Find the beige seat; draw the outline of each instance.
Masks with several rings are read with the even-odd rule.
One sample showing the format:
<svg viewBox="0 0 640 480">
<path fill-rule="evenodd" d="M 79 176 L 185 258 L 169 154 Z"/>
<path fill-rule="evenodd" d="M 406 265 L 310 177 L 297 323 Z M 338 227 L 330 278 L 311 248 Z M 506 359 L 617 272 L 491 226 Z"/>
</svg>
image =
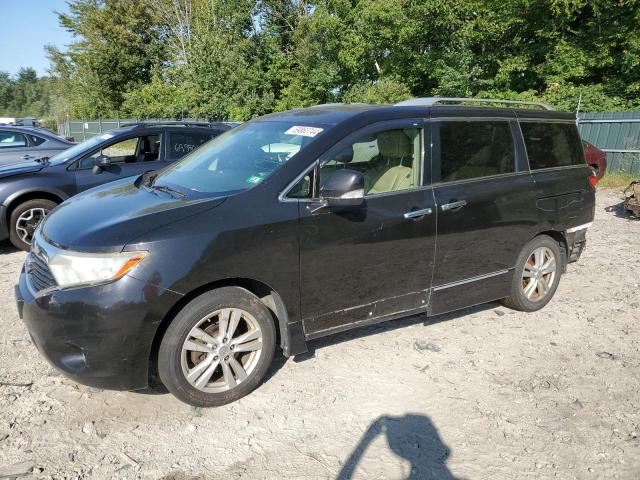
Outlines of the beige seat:
<svg viewBox="0 0 640 480">
<path fill-rule="evenodd" d="M 383 165 L 381 172 L 367 193 L 372 194 L 381 193 L 399 190 L 407 189 L 412 187 L 412 177 L 413 149 L 412 142 L 402 130 L 391 130 L 379 133 L 377 136 L 377 142 L 380 155 L 380 159 Z"/>
<path fill-rule="evenodd" d="M 412 184 L 412 169 L 404 166 L 396 166 L 390 168 L 378 178 L 368 193 L 373 194 L 406 189 L 411 188 Z"/>
</svg>

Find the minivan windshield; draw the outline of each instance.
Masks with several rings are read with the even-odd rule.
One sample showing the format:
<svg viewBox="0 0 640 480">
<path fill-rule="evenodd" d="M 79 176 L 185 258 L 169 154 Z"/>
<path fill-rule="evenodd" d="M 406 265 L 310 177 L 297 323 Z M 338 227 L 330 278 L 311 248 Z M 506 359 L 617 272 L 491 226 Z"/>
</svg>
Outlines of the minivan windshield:
<svg viewBox="0 0 640 480">
<path fill-rule="evenodd" d="M 325 129 L 317 126 L 307 126 L 281 121 L 258 121 L 244 124 L 229 131 L 212 140 L 161 172 L 153 181 L 154 185 L 169 185 L 186 193 L 190 191 L 205 194 L 233 193 L 249 189 L 261 183 L 319 135 Z"/>
<path fill-rule="evenodd" d="M 81 143 L 75 145 L 67 149 L 52 157 L 49 162 L 54 165 L 61 164 L 72 158 L 84 153 L 87 153 L 95 147 L 114 136 L 114 135 L 107 133 L 103 134 L 97 135 Z"/>
</svg>

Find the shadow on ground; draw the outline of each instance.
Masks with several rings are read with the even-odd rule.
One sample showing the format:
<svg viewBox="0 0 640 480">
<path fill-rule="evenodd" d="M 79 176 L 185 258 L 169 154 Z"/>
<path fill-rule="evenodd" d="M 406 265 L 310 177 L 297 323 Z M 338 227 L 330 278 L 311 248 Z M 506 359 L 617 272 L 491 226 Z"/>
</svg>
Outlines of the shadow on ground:
<svg viewBox="0 0 640 480">
<path fill-rule="evenodd" d="M 450 454 L 450 450 L 441 440 L 436 428 L 427 416 L 416 414 L 408 414 L 399 417 L 387 416 L 381 416 L 370 425 L 338 474 L 337 480 L 352 480 L 368 448 L 378 437 L 384 437 L 390 450 L 398 457 L 410 463 L 410 472 L 405 480 L 427 480 L 431 479 L 446 480 L 451 480 L 455 479 L 445 464 Z"/>
<path fill-rule="evenodd" d="M 624 201 L 621 200 L 620 202 L 613 205 L 607 206 L 604 210 L 609 213 L 613 213 L 617 217 L 626 219 L 631 220 L 636 220 L 637 218 L 633 216 L 630 212 L 624 209 Z"/>
<path fill-rule="evenodd" d="M 350 341 L 357 339 L 384 332 L 391 331 L 419 323 L 423 323 L 425 326 L 442 322 L 487 310 L 495 309 L 502 306 L 497 302 L 491 302 L 440 315 L 429 317 L 423 314 L 389 321 L 366 327 L 363 327 L 339 333 L 308 342 L 308 352 L 295 356 L 293 361 L 298 362 L 307 360 L 315 356 L 315 351 L 324 347 Z"/>
</svg>

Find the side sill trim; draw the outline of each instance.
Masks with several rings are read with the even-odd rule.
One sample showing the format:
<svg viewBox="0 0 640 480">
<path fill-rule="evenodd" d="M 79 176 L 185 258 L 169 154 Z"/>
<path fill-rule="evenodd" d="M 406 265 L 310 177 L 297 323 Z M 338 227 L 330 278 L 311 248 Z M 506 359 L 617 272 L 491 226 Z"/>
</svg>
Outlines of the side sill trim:
<svg viewBox="0 0 640 480">
<path fill-rule="evenodd" d="M 505 274 L 509 272 L 508 268 L 494 272 L 482 275 L 461 280 L 433 287 L 433 292 L 435 292 L 453 287 L 454 287 L 486 279 Z"/>
<path fill-rule="evenodd" d="M 323 330 L 312 332 L 305 335 L 305 340 L 311 340 L 330 335 L 357 328 L 384 322 L 396 319 L 418 315 L 426 314 L 428 310 L 428 306 L 427 305 L 420 307 L 411 309 L 377 317 L 354 322 L 338 326 Z"/>
</svg>

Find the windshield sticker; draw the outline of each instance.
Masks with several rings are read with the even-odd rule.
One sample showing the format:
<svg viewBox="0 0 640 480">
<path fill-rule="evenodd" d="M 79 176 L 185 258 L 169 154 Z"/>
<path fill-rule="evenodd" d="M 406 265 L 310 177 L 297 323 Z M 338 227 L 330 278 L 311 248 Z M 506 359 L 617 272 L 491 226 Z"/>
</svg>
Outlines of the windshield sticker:
<svg viewBox="0 0 640 480">
<path fill-rule="evenodd" d="M 304 126 L 293 126 L 286 131 L 285 134 L 294 135 L 298 135 L 308 137 L 314 137 L 324 130 L 323 128 Z"/>
<path fill-rule="evenodd" d="M 246 182 L 254 185 L 260 183 L 263 179 L 263 177 L 261 176 L 252 176 L 248 178 L 247 178 Z"/>
<path fill-rule="evenodd" d="M 113 138 L 114 135 L 107 133 L 106 133 L 98 137 L 102 140 L 107 140 Z"/>
</svg>

